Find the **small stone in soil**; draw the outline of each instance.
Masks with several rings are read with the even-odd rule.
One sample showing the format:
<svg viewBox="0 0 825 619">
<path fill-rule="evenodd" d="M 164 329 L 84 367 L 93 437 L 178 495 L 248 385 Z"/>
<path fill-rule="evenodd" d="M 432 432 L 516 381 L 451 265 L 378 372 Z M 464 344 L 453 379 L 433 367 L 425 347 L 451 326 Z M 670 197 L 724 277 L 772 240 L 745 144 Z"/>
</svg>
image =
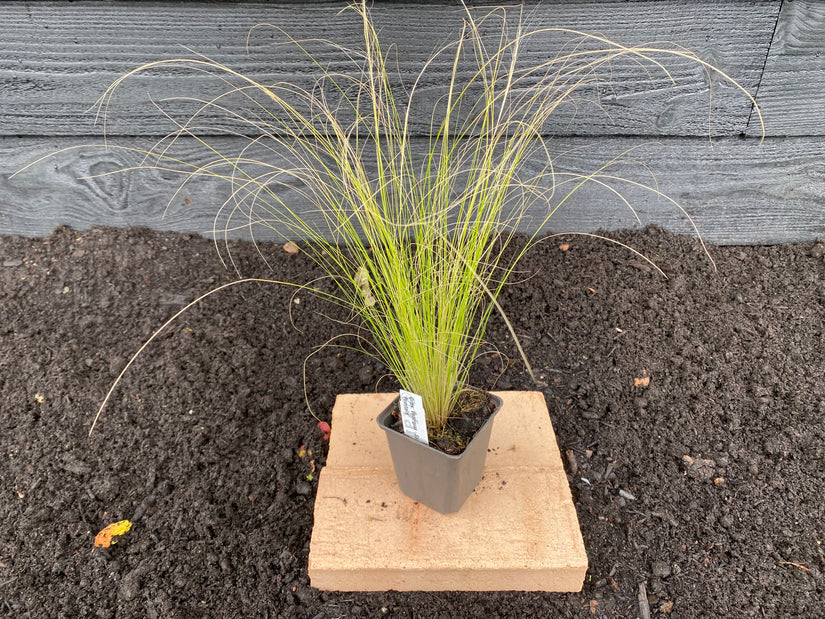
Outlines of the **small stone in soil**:
<svg viewBox="0 0 825 619">
<path fill-rule="evenodd" d="M 722 526 L 726 528 L 732 527 L 734 523 L 734 519 L 730 514 L 726 514 L 721 517 L 719 521 Z"/>
<path fill-rule="evenodd" d="M 652 564 L 652 571 L 653 575 L 660 577 L 667 577 L 671 575 L 672 571 L 670 566 L 667 562 L 661 561 L 654 561 Z"/>
<path fill-rule="evenodd" d="M 572 475 L 575 475 L 578 471 L 578 464 L 576 456 L 574 451 L 570 449 L 565 451 L 565 457 L 567 461 L 569 470 Z"/>
<path fill-rule="evenodd" d="M 140 574 L 135 570 L 124 577 L 121 581 L 118 591 L 118 597 L 126 601 L 131 601 L 137 596 L 140 590 Z"/>
<path fill-rule="evenodd" d="M 362 384 L 362 385 L 366 385 L 372 383 L 372 369 L 366 365 L 361 368 L 359 372 L 358 377 Z"/>
</svg>

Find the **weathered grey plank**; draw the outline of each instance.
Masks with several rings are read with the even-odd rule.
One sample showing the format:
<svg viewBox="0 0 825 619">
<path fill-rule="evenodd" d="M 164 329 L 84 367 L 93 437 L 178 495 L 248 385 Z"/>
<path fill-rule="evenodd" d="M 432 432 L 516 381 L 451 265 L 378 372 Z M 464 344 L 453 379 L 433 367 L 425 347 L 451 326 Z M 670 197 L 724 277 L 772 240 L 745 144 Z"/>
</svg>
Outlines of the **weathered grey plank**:
<svg viewBox="0 0 825 619">
<path fill-rule="evenodd" d="M 667 139 L 658 144 L 650 143 L 631 153 L 628 157 L 648 165 L 660 190 L 678 202 L 692 218 L 703 238 L 715 244 L 772 244 L 825 238 L 825 167 L 821 155 L 821 140 L 817 138 L 770 138 L 761 144 L 756 140 L 734 139 L 717 140 Z M 560 218 L 550 222 L 552 229 L 617 229 L 636 226 L 625 207 L 604 191 L 590 186 L 577 195 L 575 201 L 564 208 L 576 212 L 569 223 Z M 691 222 L 669 202 L 648 191 L 630 187 L 625 194 L 638 213 L 642 225 L 657 224 L 677 233 L 692 234 Z M 632 140 L 616 138 L 595 142 L 581 138 L 559 143 L 571 147 L 582 145 L 586 148 L 556 162 L 564 169 L 585 173 L 593 168 L 598 159 L 628 148 Z M 631 165 L 619 168 L 623 177 L 649 182 L 651 178 Z"/>
<path fill-rule="evenodd" d="M 761 145 L 755 140 L 725 139 L 709 144 L 706 139 L 670 138 L 658 144 L 646 144 L 627 156 L 630 160 L 643 162 L 655 173 L 659 188 L 678 201 L 694 219 L 704 238 L 714 243 L 729 244 L 777 243 L 825 238 L 825 171 L 819 138 L 771 138 Z M 158 229 L 195 232 L 209 236 L 216 211 L 228 195 L 228 188 L 218 181 L 204 179 L 190 185 L 176 197 L 164 218 L 164 210 L 180 179 L 171 174 L 152 171 L 81 180 L 76 178 L 141 163 L 138 155 L 121 151 L 79 150 L 67 152 L 9 180 L 9 174 L 37 156 L 76 144 L 71 138 L 49 140 L 3 138 L 0 142 L 0 233 L 43 236 L 62 223 L 82 230 L 94 225 L 145 226 Z M 582 188 L 551 220 L 548 227 L 557 231 L 590 231 L 638 226 L 633 214 L 610 193 L 593 185 Z M 560 138 L 551 142 L 558 171 L 586 174 L 641 141 L 622 138 Z M 617 182 L 636 209 L 642 225 L 654 223 L 679 233 L 693 233 L 689 220 L 676 207 L 650 192 Z M 620 176 L 648 183 L 652 180 L 644 168 L 631 162 L 614 169 Z M 207 161 L 190 143 L 182 144 L 183 155 L 200 162 Z M 294 190 L 279 194 L 292 205 L 301 200 Z M 540 161 L 529 163 L 524 173 L 537 171 Z M 534 221 L 541 221 L 543 205 L 533 212 Z M 264 230 L 257 230 L 256 237 L 267 238 Z M 228 149 L 236 146 L 221 138 Z M 242 229 L 233 236 L 245 236 Z"/>
<path fill-rule="evenodd" d="M 760 87 L 758 99 L 766 120 L 769 134 L 794 136 L 825 135 L 825 3 L 815 0 L 796 0 L 783 4 Z M 748 133 L 753 134 L 759 129 L 751 124 Z"/>
<path fill-rule="evenodd" d="M 312 74 L 311 64 L 292 47 L 273 47 L 274 30 L 258 31 L 245 51 L 248 27 L 261 22 L 274 23 L 303 38 L 326 37 L 351 47 L 359 47 L 360 28 L 354 13 L 336 14 L 342 3 L 289 5 L 259 3 L 13 2 L 0 0 L 0 22 L 4 25 L 0 46 L 0 136 L 73 136 L 95 134 L 88 108 L 114 79 L 143 62 L 187 55 L 181 44 L 265 81 L 287 79 L 308 87 Z M 589 3 L 567 2 L 527 5 L 527 23 L 534 28 L 562 26 L 599 33 L 628 44 L 664 39 L 686 46 L 741 81 L 753 93 L 758 82 L 780 1 L 746 3 L 659 1 L 620 3 L 602 1 Z M 630 62 L 614 62 L 610 83 L 601 82 L 582 94 L 578 110 L 572 106 L 560 110 L 548 132 L 567 135 L 707 135 L 709 110 L 713 135 L 735 135 L 745 130 L 751 104 L 738 91 L 688 61 L 676 57 L 667 63 L 677 83 L 674 87 L 661 71 L 646 72 Z M 451 38 L 460 26 L 461 7 L 406 3 L 376 4 L 373 12 L 384 41 L 397 43 L 400 72 L 409 82 L 435 48 Z M 174 70 L 144 75 L 128 83 L 112 103 L 109 130 L 112 135 L 163 135 L 170 127 L 147 101 L 173 96 L 210 97 L 224 86 L 205 76 Z M 431 108 L 444 86 L 450 58 L 443 58 L 420 87 L 421 103 L 414 118 L 419 132 L 426 132 Z M 569 39 L 547 34 L 525 49 L 524 63 L 534 63 L 555 55 Z M 316 45 L 321 62 L 343 70 L 339 55 Z M 710 82 L 714 85 L 711 110 L 708 96 Z M 592 105 L 597 99 L 605 112 Z"/>
</svg>

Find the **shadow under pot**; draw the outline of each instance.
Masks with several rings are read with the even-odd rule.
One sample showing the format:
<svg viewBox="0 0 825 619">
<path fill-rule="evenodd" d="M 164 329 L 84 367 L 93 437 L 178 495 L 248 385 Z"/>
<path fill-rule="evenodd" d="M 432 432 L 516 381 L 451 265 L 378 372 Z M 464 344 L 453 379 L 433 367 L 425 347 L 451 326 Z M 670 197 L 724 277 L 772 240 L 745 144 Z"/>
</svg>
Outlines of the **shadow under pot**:
<svg viewBox="0 0 825 619">
<path fill-rule="evenodd" d="M 487 394 L 494 408 L 492 412 L 460 454 L 450 455 L 418 441 L 395 429 L 399 399 L 395 399 L 377 418 L 378 424 L 386 433 L 396 475 L 401 491 L 409 497 L 443 514 L 457 512 L 476 487 L 482 476 L 494 418 L 502 406 L 502 399 L 492 394 Z"/>
</svg>

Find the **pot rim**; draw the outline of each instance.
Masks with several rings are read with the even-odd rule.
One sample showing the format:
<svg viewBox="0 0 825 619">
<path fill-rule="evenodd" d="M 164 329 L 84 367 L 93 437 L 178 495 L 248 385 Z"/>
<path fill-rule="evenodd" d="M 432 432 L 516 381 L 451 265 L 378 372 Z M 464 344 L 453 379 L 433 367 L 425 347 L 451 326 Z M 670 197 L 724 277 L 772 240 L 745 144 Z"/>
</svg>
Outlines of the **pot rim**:
<svg viewBox="0 0 825 619">
<path fill-rule="evenodd" d="M 376 418 L 376 420 L 381 428 L 389 434 L 391 432 L 401 438 L 411 442 L 421 449 L 428 450 L 443 457 L 454 460 L 459 460 L 467 453 L 476 439 L 493 420 L 503 406 L 503 399 L 491 392 L 486 392 L 492 399 L 495 404 L 495 409 L 477 431 L 473 437 L 460 454 L 448 454 L 432 447 L 429 443 L 425 444 L 414 439 L 402 432 L 398 432 L 390 427 L 386 422 L 401 397 L 397 395 L 390 403 Z"/>
</svg>

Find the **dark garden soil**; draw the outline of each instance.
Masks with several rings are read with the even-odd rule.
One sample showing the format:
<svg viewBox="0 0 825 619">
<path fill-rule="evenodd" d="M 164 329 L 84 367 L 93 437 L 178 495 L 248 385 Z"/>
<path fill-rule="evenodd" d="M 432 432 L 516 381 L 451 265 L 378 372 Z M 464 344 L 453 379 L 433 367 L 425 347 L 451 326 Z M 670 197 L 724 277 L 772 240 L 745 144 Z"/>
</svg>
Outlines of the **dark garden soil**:
<svg viewBox="0 0 825 619">
<path fill-rule="evenodd" d="M 336 393 L 394 389 L 377 364 L 347 349 L 314 349 L 345 329 L 319 314 L 335 312 L 304 292 L 272 285 L 243 284 L 211 296 L 182 317 L 131 368 L 91 438 L 86 437 L 97 406 L 128 358 L 157 326 L 198 295 L 235 277 L 220 265 L 211 242 L 189 235 L 106 229 L 83 232 L 61 229 L 45 240 L 0 237 L 0 615 L 12 617 L 645 617 L 795 617 L 825 617 L 825 245 L 710 248 L 718 273 L 695 241 L 652 230 L 614 235 L 652 258 L 669 275 L 666 280 L 633 254 L 604 241 L 580 237 L 552 238 L 528 255 L 520 282 L 507 288 L 501 300 L 540 376 L 568 473 L 591 566 L 582 593 L 332 593 L 313 590 L 306 575 L 317 475 L 308 482 L 311 463 L 323 470 L 326 445 L 304 401 L 302 368 L 307 362 L 309 403 L 327 421 Z M 487 389 L 532 389 L 501 320 L 494 317 L 488 336 L 504 357 L 485 355 L 475 371 L 474 384 Z M 318 276 L 305 256 L 263 246 L 275 274 L 266 269 L 249 243 L 233 246 L 243 274 L 307 282 Z M 129 518 L 135 526 L 107 551 L 93 548 L 94 536 L 105 524 Z M 303 443 L 314 453 L 302 458 L 296 453 Z"/>
</svg>

